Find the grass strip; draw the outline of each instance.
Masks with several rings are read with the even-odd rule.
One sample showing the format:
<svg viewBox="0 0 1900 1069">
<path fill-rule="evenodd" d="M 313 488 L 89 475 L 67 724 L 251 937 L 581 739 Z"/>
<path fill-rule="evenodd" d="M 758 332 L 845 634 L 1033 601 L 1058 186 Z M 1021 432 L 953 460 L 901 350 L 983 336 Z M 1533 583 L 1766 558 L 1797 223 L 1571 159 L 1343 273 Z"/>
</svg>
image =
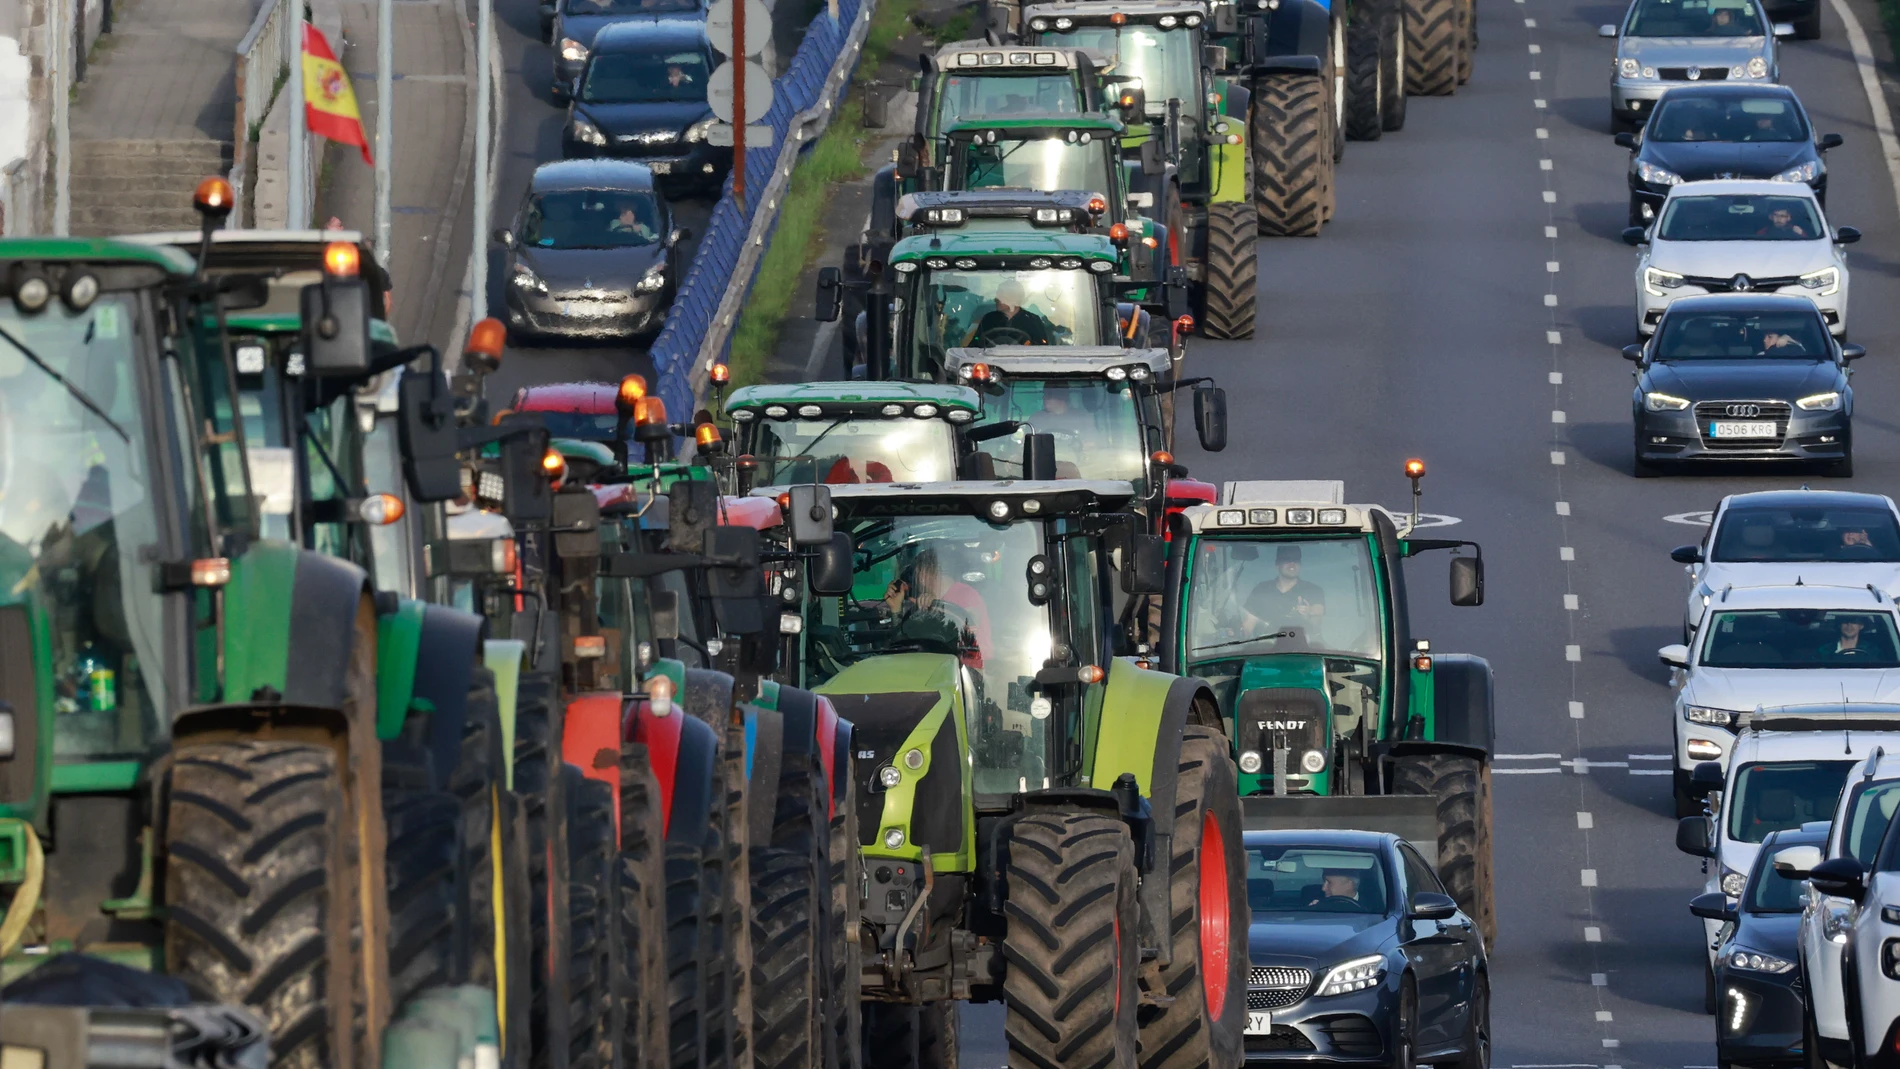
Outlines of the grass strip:
<svg viewBox="0 0 1900 1069">
<path fill-rule="evenodd" d="M 1900 64 L 1900 0 L 1878 0 L 1878 6 L 1885 31 L 1895 61 Z"/>
</svg>

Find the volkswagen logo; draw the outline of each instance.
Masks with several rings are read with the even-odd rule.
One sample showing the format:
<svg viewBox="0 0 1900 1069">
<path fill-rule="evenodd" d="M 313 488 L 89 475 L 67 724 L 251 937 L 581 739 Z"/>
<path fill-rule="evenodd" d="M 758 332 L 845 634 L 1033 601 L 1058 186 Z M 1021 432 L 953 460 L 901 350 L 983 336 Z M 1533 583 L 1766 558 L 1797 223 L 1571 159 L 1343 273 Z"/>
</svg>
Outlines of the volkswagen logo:
<svg viewBox="0 0 1900 1069">
<path fill-rule="evenodd" d="M 1730 279 L 1730 289 L 1736 292 L 1747 292 L 1752 290 L 1753 284 L 1752 280 L 1745 274 L 1739 274 Z"/>
<path fill-rule="evenodd" d="M 1711 176 L 1717 179 L 1730 180 L 1737 178 L 1737 172 L 1722 172 Z"/>
<path fill-rule="evenodd" d="M 1734 403 L 1726 405 L 1725 414 L 1730 417 L 1741 418 L 1753 418 L 1761 416 L 1761 405 L 1753 403 Z"/>
<path fill-rule="evenodd" d="M 1701 79 L 1702 69 L 1698 66 L 1691 66 L 1687 68 L 1686 75 L 1687 79 L 1691 81 L 1697 81 Z"/>
</svg>

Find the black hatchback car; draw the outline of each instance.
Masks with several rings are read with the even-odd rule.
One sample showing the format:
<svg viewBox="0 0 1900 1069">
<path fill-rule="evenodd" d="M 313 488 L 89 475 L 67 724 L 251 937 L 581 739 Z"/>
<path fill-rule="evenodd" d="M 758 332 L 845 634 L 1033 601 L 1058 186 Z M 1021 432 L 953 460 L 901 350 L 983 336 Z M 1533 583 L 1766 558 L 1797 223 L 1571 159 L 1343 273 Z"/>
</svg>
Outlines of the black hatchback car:
<svg viewBox="0 0 1900 1069">
<path fill-rule="evenodd" d="M 1659 463 L 1692 460 L 1825 461 L 1827 475 L 1844 477 L 1852 475 L 1852 392 L 1847 364 L 1865 354 L 1861 346 L 1836 343 L 1816 306 L 1804 297 L 1731 293 L 1686 297 L 1669 304 L 1648 344 L 1625 347 L 1624 357 L 1636 363 L 1633 397 L 1634 475 L 1653 476 Z"/>
<path fill-rule="evenodd" d="M 702 21 L 681 19 L 614 23 L 598 32 L 585 67 L 576 80 L 563 142 L 564 157 L 617 157 L 634 159 L 648 165 L 660 187 L 672 196 L 685 192 L 717 192 L 731 167 L 732 148 L 711 146 L 707 138 L 716 121 L 707 100 L 707 80 L 716 63 Z"/>
<path fill-rule="evenodd" d="M 1826 847 L 1825 821 L 1820 830 L 1792 829 L 1774 832 L 1765 839 L 1739 900 L 1730 899 L 1719 890 L 1693 898 L 1689 909 L 1695 916 L 1726 922 L 1714 965 L 1717 1029 L 1717 1061 L 1724 1066 L 1744 1064 L 1757 1067 L 1802 1066 L 1813 1064 L 1804 1057 L 1804 994 L 1800 980 L 1798 937 L 1803 909 L 1808 897 L 1804 882 L 1782 875 L 1773 868 L 1776 854 L 1793 846 Z"/>
<path fill-rule="evenodd" d="M 543 37 L 554 47 L 553 70 L 553 95 L 556 103 L 566 103 L 573 80 L 581 73 L 600 30 L 617 22 L 634 21 L 650 25 L 659 18 L 687 16 L 703 18 L 705 10 L 704 0 L 540 0 Z"/>
<path fill-rule="evenodd" d="M 1430 864 L 1412 846 L 1393 835 L 1363 831 L 1248 831 L 1243 834 L 1252 912 L 1245 1057 L 1249 1065 L 1280 1061 L 1411 1068 L 1420 1062 L 1476 1069 L 1490 1065 L 1488 966 L 1482 937 L 1448 894 Z"/>
<path fill-rule="evenodd" d="M 1662 97 L 1645 127 L 1638 133 L 1617 133 L 1616 143 L 1632 150 L 1628 180 L 1630 191 L 1629 226 L 1647 226 L 1661 208 L 1671 186 L 1685 182 L 1712 179 L 1758 179 L 1808 183 L 1825 208 L 1827 174 L 1823 153 L 1844 141 L 1838 133 L 1816 137 L 1804 108 L 1792 90 L 1781 85 L 1714 83 L 1670 88 Z"/>
</svg>

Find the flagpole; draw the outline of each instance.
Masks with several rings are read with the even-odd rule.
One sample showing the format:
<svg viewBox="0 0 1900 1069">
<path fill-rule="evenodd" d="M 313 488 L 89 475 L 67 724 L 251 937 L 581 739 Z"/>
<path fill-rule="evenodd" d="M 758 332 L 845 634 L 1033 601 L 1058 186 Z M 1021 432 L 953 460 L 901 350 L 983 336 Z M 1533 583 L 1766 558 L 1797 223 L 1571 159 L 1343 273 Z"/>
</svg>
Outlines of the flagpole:
<svg viewBox="0 0 1900 1069">
<path fill-rule="evenodd" d="M 393 0 L 378 0 L 378 68 L 376 97 L 377 105 L 374 162 L 375 168 L 374 237 L 377 260 L 387 273 L 391 262 L 391 169 L 393 98 Z"/>
<path fill-rule="evenodd" d="M 298 0 L 287 6 L 286 11 L 296 11 L 296 46 L 292 53 L 291 72 L 288 80 L 290 91 L 290 139 L 288 155 L 288 202 L 286 226 L 289 230 L 308 228 L 308 206 L 306 194 L 306 169 L 307 127 L 305 91 L 304 24 L 301 15 L 302 3 Z"/>
<path fill-rule="evenodd" d="M 478 320 L 486 317 L 487 237 L 491 216 L 489 183 L 490 175 L 490 132 L 489 115 L 492 75 L 490 53 L 492 26 L 492 0 L 477 0 L 478 15 L 476 32 L 477 80 L 473 205 L 474 222 L 471 243 L 470 272 L 471 319 Z"/>
</svg>

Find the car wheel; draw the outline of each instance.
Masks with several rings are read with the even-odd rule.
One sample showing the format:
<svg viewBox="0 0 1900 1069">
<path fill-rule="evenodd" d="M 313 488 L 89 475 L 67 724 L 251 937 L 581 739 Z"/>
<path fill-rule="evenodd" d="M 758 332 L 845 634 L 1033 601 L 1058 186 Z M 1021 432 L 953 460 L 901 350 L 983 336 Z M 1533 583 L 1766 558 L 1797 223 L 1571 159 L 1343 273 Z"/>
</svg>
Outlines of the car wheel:
<svg viewBox="0 0 1900 1069">
<path fill-rule="evenodd" d="M 1854 464 L 1851 440 L 1841 458 L 1828 464 L 1823 473 L 1824 477 L 1831 478 L 1851 478 L 1854 473 Z"/>
<path fill-rule="evenodd" d="M 1659 474 L 1658 468 L 1652 463 L 1644 459 L 1642 454 L 1640 439 L 1636 437 L 1632 444 L 1632 473 L 1635 478 L 1653 478 Z"/>
<path fill-rule="evenodd" d="M 1403 978 L 1398 1017 L 1393 1026 L 1393 1055 L 1391 1063 L 1392 1069 L 1416 1069 L 1417 994 L 1415 979 L 1408 975 Z"/>
<path fill-rule="evenodd" d="M 1820 1039 L 1815 1025 L 1811 1001 L 1803 999 L 1803 1045 L 1805 1069 L 1832 1069 L 1820 1052 Z M 1803 980 L 1807 979 L 1804 972 Z"/>
<path fill-rule="evenodd" d="M 1675 815 L 1678 820 L 1685 817 L 1702 815 L 1703 806 L 1700 800 L 1689 792 L 1690 783 L 1689 774 L 1679 767 L 1672 771 L 1672 789 Z"/>
<path fill-rule="evenodd" d="M 1491 1069 L 1491 1033 L 1490 1028 L 1488 976 L 1478 972 L 1470 1004 L 1466 1029 L 1462 1045 L 1463 1051 L 1460 1057 L 1451 1063 L 1451 1069 Z"/>
<path fill-rule="evenodd" d="M 1708 1015 L 1715 1015 L 1719 1008 L 1719 994 L 1716 979 L 1713 972 L 1712 962 L 1708 960 L 1708 953 L 1704 950 L 1705 984 L 1703 1012 Z"/>
</svg>

